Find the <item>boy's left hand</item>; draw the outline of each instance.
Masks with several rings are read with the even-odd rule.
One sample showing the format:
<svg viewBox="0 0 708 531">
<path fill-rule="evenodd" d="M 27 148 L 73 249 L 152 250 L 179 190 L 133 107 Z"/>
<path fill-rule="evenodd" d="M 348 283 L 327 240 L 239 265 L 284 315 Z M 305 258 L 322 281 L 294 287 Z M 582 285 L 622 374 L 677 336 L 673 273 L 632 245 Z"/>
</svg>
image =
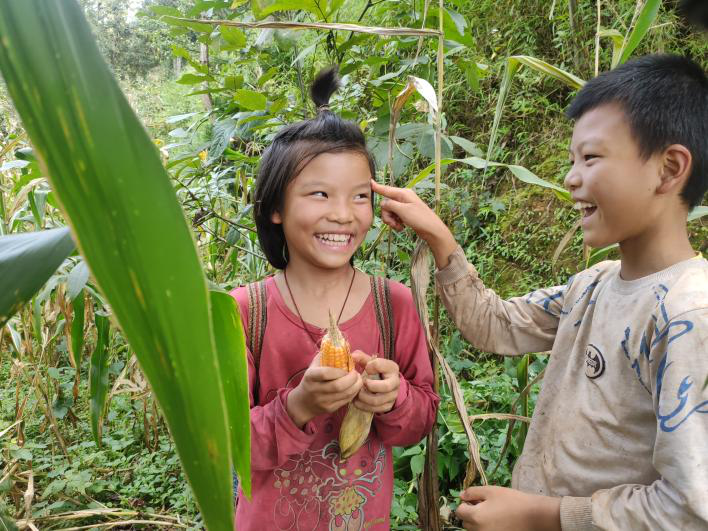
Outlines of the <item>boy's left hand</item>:
<svg viewBox="0 0 708 531">
<path fill-rule="evenodd" d="M 513 489 L 495 486 L 471 487 L 462 492 L 460 496 L 462 502 L 456 511 L 456 515 L 462 520 L 464 529 L 471 531 L 560 531 L 560 498 L 529 494 Z"/>
<path fill-rule="evenodd" d="M 351 354 L 358 365 L 363 365 L 366 373 L 371 375 L 378 374 L 381 379 L 365 378 L 363 386 L 354 401 L 354 405 L 363 411 L 368 411 L 374 413 L 382 413 L 389 412 L 393 407 L 397 398 L 400 386 L 399 366 L 392 360 L 370 356 L 360 351 L 356 351 Z"/>
</svg>

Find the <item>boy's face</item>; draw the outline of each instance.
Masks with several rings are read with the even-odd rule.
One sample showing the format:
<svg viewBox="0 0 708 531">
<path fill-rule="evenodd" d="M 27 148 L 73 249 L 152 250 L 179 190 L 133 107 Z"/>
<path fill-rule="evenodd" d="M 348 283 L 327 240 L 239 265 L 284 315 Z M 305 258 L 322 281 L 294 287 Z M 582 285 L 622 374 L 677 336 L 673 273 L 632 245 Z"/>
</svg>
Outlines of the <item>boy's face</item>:
<svg viewBox="0 0 708 531">
<path fill-rule="evenodd" d="M 660 207 L 656 191 L 661 182 L 662 161 L 660 156 L 652 156 L 645 161 L 641 156 L 630 130 L 625 113 L 618 104 L 605 104 L 588 111 L 579 118 L 574 127 L 570 149 L 571 168 L 565 179 L 565 184 L 582 216 L 584 242 L 594 248 L 648 237 L 659 220 Z"/>
<path fill-rule="evenodd" d="M 351 152 L 324 153 L 313 158 L 287 187 L 282 211 L 272 214 L 273 223 L 282 223 L 291 261 L 298 260 L 325 269 L 349 268 L 349 260 L 361 244 L 371 226 L 373 219 L 371 199 L 371 173 L 368 161 L 362 154 Z"/>
</svg>

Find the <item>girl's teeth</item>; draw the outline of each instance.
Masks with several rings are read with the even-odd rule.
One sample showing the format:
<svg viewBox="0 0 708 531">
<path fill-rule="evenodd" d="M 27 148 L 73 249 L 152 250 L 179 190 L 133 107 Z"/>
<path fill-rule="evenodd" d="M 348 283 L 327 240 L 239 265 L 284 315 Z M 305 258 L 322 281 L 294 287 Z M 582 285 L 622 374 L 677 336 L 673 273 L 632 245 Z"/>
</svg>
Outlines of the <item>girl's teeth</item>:
<svg viewBox="0 0 708 531">
<path fill-rule="evenodd" d="M 347 245 L 351 237 L 350 235 L 338 234 L 321 234 L 316 237 L 322 242 L 328 245 L 333 246 L 342 246 L 342 247 Z"/>
</svg>

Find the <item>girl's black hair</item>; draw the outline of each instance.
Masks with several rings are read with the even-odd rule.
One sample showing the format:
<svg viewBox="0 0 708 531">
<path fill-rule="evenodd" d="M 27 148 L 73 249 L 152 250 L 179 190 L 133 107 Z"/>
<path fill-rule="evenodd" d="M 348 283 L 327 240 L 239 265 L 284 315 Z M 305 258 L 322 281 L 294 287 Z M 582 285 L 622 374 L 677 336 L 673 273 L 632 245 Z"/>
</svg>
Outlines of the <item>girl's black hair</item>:
<svg viewBox="0 0 708 531">
<path fill-rule="evenodd" d="M 323 70 L 317 75 L 311 86 L 311 97 L 317 110 L 316 117 L 282 127 L 262 156 L 258 173 L 254 197 L 254 216 L 259 242 L 266 257 L 272 266 L 279 269 L 285 269 L 289 259 L 287 245 L 282 226 L 271 221 L 272 214 L 282 210 L 286 189 L 288 185 L 314 157 L 324 153 L 349 152 L 360 153 L 368 160 L 372 178 L 375 176 L 375 163 L 366 146 L 364 134 L 356 123 L 345 120 L 329 110 L 329 99 L 340 86 L 336 65 Z"/>
</svg>

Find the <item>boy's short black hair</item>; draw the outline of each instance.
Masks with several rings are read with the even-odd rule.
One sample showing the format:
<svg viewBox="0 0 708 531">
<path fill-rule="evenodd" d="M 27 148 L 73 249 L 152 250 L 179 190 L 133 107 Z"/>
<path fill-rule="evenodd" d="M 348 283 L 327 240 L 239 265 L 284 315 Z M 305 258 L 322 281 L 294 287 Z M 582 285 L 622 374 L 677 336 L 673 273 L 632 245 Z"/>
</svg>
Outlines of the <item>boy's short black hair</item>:
<svg viewBox="0 0 708 531">
<path fill-rule="evenodd" d="M 708 78 L 700 66 L 684 56 L 658 54 L 644 56 L 632 60 L 587 82 L 571 103 L 566 112 L 568 118 L 577 119 L 587 112 L 603 104 L 616 103 L 620 105 L 627 117 L 632 134 L 642 157 L 647 158 L 673 144 L 681 144 L 691 152 L 693 158 L 691 173 L 680 195 L 690 209 L 700 204 L 708 186 Z"/>
<path fill-rule="evenodd" d="M 259 168 L 254 197 L 254 216 L 260 245 L 266 257 L 272 266 L 279 269 L 284 269 L 288 262 L 288 252 L 282 224 L 276 224 L 271 221 L 272 214 L 282 209 L 287 186 L 315 156 L 325 153 L 348 152 L 359 153 L 368 160 L 372 178 L 375 178 L 375 162 L 367 148 L 365 137 L 358 124 L 343 119 L 329 110 L 329 98 L 340 87 L 336 67 L 331 67 L 319 72 L 311 87 L 311 97 L 317 109 L 316 117 L 286 126 L 279 131 L 263 154 Z"/>
</svg>

